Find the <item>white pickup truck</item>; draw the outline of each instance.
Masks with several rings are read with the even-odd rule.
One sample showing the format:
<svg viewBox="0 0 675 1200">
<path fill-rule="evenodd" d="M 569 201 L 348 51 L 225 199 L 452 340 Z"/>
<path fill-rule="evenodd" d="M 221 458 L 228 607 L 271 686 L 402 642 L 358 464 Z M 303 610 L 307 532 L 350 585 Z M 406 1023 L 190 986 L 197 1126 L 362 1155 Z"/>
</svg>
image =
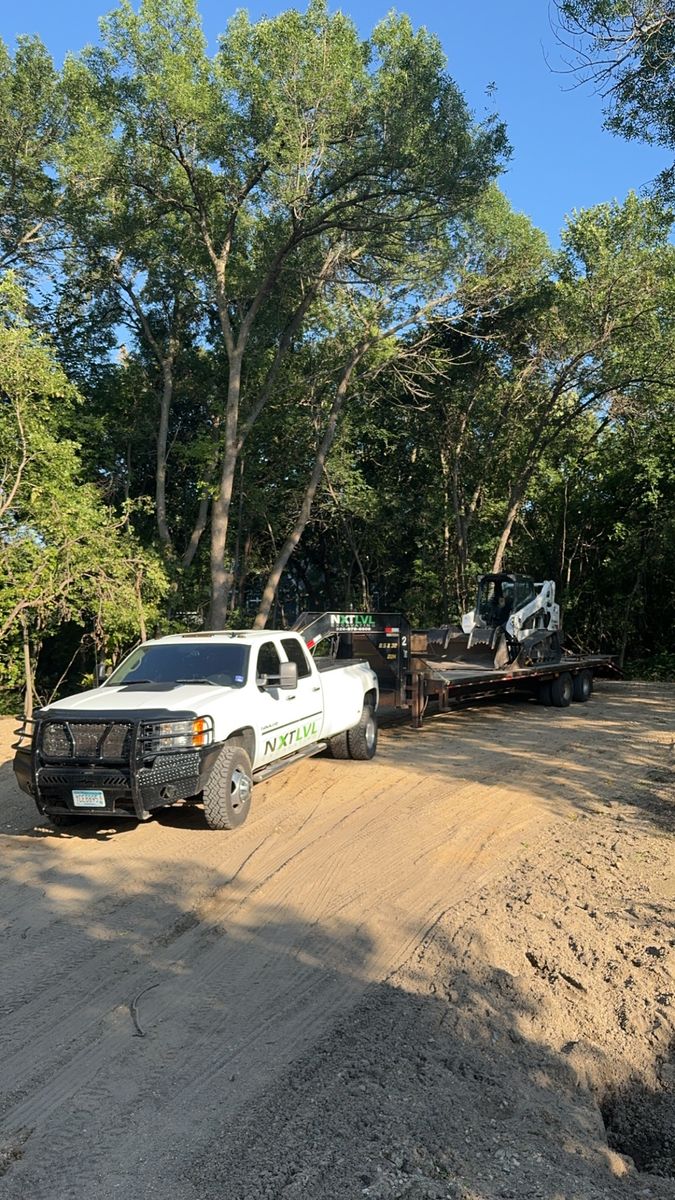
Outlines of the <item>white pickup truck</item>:
<svg viewBox="0 0 675 1200">
<path fill-rule="evenodd" d="M 34 798 L 40 812 L 59 825 L 81 816 L 115 815 L 146 819 L 153 809 L 179 801 L 203 801 L 207 824 L 214 829 L 232 829 L 247 820 L 253 783 L 326 747 L 337 758 L 369 759 L 376 753 L 378 686 L 375 674 L 365 662 L 312 658 L 299 634 L 251 630 L 177 635 L 143 643 L 132 652 L 100 686 L 43 707 L 21 727 L 13 767 L 20 787 Z"/>
</svg>

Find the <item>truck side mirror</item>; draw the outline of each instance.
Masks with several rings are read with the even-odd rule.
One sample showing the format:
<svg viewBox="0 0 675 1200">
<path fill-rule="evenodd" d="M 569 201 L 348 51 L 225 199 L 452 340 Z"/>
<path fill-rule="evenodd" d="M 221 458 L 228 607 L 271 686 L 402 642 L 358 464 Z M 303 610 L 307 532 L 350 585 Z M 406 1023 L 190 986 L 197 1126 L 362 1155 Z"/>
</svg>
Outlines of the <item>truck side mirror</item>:
<svg viewBox="0 0 675 1200">
<path fill-rule="evenodd" d="M 296 663 L 290 662 L 280 662 L 279 687 L 285 690 L 290 690 L 297 687 L 298 679 L 298 668 Z"/>
<path fill-rule="evenodd" d="M 98 686 L 102 685 L 112 672 L 111 667 L 107 665 L 104 661 L 98 663 L 96 671 L 96 681 Z"/>
</svg>

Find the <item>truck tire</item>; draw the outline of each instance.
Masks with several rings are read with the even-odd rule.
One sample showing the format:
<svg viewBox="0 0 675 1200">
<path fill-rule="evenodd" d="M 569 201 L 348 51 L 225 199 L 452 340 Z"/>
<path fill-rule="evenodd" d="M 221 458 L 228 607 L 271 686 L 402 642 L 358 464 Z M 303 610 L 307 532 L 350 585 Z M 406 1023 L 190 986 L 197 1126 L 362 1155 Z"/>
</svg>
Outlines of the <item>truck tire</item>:
<svg viewBox="0 0 675 1200">
<path fill-rule="evenodd" d="M 592 694 L 593 688 L 593 678 L 591 670 L 583 670 L 574 677 L 573 684 L 573 700 L 576 702 L 587 702 Z"/>
<path fill-rule="evenodd" d="M 543 706 L 549 706 L 552 704 L 551 685 L 551 681 L 547 681 L 539 685 L 537 692 L 537 703 Z"/>
<path fill-rule="evenodd" d="M 217 830 L 230 830 L 243 824 L 249 814 L 251 803 L 251 794 L 253 785 L 251 761 L 246 751 L 239 745 L 226 743 L 216 761 L 203 791 L 204 810 L 208 827 Z"/>
<path fill-rule="evenodd" d="M 551 696 L 552 704 L 557 707 L 568 707 L 572 700 L 574 687 L 572 677 L 569 672 L 564 672 L 551 681 Z"/>
<path fill-rule="evenodd" d="M 378 729 L 376 716 L 371 704 L 365 704 L 358 724 L 348 731 L 347 735 L 349 751 L 351 758 L 357 760 L 368 760 L 373 758 L 377 749 Z"/>
<path fill-rule="evenodd" d="M 343 760 L 350 758 L 350 752 L 347 731 L 336 735 L 328 740 L 328 747 L 330 755 L 334 758 Z"/>
</svg>

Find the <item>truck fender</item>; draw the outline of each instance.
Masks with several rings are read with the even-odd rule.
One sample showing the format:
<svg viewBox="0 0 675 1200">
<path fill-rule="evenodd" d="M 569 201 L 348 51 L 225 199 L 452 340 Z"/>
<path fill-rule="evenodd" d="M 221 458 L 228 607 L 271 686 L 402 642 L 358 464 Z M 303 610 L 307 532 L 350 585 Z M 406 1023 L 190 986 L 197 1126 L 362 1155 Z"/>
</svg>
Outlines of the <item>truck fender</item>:
<svg viewBox="0 0 675 1200">
<path fill-rule="evenodd" d="M 245 750 L 249 757 L 252 764 L 255 762 L 255 733 L 252 727 L 244 727 L 234 731 L 224 740 L 229 744 L 235 744 L 239 745 Z"/>
</svg>

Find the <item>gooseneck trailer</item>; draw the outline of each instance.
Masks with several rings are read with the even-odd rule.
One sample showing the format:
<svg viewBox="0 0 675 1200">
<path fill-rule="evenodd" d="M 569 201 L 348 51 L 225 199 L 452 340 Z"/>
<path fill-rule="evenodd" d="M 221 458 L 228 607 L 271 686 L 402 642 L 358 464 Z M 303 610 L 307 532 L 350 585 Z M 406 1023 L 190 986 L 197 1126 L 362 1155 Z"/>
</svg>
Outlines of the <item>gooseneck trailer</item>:
<svg viewBox="0 0 675 1200">
<path fill-rule="evenodd" d="M 540 704 L 567 707 L 573 702 L 585 702 L 591 697 L 595 675 L 617 675 L 612 656 L 569 654 L 560 649 L 558 659 L 520 666 L 516 662 L 497 669 L 444 656 L 435 631 L 414 631 L 403 614 L 390 612 L 364 613 L 331 611 L 302 613 L 294 627 L 314 654 L 326 655 L 335 660 L 365 660 L 378 677 L 380 692 L 380 719 L 410 714 L 414 728 L 419 728 L 428 712 L 445 712 L 452 704 L 470 699 L 516 693 L 534 697 Z"/>
</svg>

